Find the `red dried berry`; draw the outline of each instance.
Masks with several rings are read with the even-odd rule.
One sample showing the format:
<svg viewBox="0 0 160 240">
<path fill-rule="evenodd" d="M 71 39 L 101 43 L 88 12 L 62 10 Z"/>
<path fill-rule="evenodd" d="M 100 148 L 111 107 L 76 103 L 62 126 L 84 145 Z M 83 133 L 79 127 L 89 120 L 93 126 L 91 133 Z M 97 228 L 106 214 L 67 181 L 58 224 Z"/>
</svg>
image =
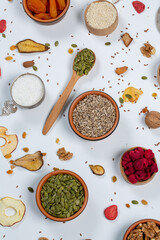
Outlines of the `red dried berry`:
<svg viewBox="0 0 160 240">
<path fill-rule="evenodd" d="M 130 175 L 134 173 L 135 171 L 134 167 L 133 166 L 133 162 L 129 162 L 127 165 L 127 170 L 125 170 L 125 173 L 128 175 Z"/>
<path fill-rule="evenodd" d="M 123 161 L 122 159 L 122 166 L 125 168 L 123 169 L 127 169 L 127 166 L 128 162 L 127 161 Z"/>
<path fill-rule="evenodd" d="M 124 153 L 122 159 L 127 162 L 130 162 L 131 160 L 130 155 L 129 157 L 129 152 L 125 152 L 127 153 Z"/>
<path fill-rule="evenodd" d="M 145 6 L 142 2 L 138 1 L 133 1 L 132 4 L 137 13 L 141 14 L 139 13 L 141 13 L 145 10 Z"/>
<path fill-rule="evenodd" d="M 140 171 L 136 171 L 135 176 L 138 181 L 140 181 L 144 180 L 145 176 L 146 176 L 146 172 L 143 170 L 138 170 Z"/>
<path fill-rule="evenodd" d="M 137 180 L 135 175 L 133 174 L 131 174 L 128 178 L 129 182 L 131 182 L 133 184 L 137 183 Z"/>
<path fill-rule="evenodd" d="M 134 168 L 137 170 L 143 170 L 147 168 L 148 166 L 148 160 L 144 158 L 140 159 L 139 159 L 134 162 Z"/>
<path fill-rule="evenodd" d="M 108 207 L 107 207 L 104 212 L 105 216 L 108 220 L 115 220 L 117 218 L 118 214 L 118 207 L 116 205 L 112 205 Z"/>
<path fill-rule="evenodd" d="M 140 153 L 140 152 L 135 149 L 136 150 L 133 150 L 129 152 L 130 158 L 134 161 L 140 159 L 141 154 Z"/>
<path fill-rule="evenodd" d="M 155 162 L 151 165 L 150 169 L 151 173 L 155 173 L 158 172 L 158 167 L 156 163 Z"/>
<path fill-rule="evenodd" d="M 151 149 L 147 149 L 149 150 L 146 150 L 144 154 L 145 156 L 145 158 L 149 159 L 153 159 L 154 158 L 154 154 Z"/>
<path fill-rule="evenodd" d="M 144 150 L 140 147 L 138 147 L 135 149 L 139 152 L 140 158 L 143 158 L 144 154 Z"/>
<path fill-rule="evenodd" d="M 6 20 L 2 19 L 4 20 L 0 20 L 0 33 L 3 33 L 6 29 Z"/>
</svg>

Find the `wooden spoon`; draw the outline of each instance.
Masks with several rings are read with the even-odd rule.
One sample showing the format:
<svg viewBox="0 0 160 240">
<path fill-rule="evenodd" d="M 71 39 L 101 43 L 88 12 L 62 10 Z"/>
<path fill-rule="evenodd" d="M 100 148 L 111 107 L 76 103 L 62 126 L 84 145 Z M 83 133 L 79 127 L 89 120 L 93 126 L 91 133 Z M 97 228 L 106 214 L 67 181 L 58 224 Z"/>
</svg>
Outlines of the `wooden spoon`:
<svg viewBox="0 0 160 240">
<path fill-rule="evenodd" d="M 51 111 L 45 123 L 44 127 L 42 131 L 43 135 L 46 135 L 58 117 L 61 111 L 69 96 L 74 86 L 79 79 L 80 78 L 84 76 L 84 75 L 81 76 L 77 75 L 76 71 L 73 70 L 73 73 L 71 78 L 67 86 L 58 100 Z M 94 55 L 94 63 L 96 58 L 94 53 Z M 94 65 L 91 67 L 93 68 Z"/>
</svg>

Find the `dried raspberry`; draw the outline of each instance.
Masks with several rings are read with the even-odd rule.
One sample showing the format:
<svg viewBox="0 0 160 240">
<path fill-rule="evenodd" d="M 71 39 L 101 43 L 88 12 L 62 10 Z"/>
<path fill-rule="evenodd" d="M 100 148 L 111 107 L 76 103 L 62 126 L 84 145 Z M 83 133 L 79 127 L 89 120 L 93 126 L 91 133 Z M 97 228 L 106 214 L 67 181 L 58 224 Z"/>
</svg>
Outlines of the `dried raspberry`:
<svg viewBox="0 0 160 240">
<path fill-rule="evenodd" d="M 130 175 L 134 173 L 135 171 L 134 166 L 133 168 L 133 163 L 131 162 L 130 161 L 127 165 L 127 170 L 125 170 L 125 173 L 128 175 Z"/>
<path fill-rule="evenodd" d="M 154 158 L 154 154 L 151 149 L 147 149 L 149 150 L 146 150 L 144 154 L 145 156 L 145 158 L 149 159 L 153 159 Z"/>
<path fill-rule="evenodd" d="M 148 159 L 148 166 L 151 166 L 154 162 L 154 160 L 152 159 Z"/>
<path fill-rule="evenodd" d="M 127 169 L 127 166 L 128 162 L 127 161 L 123 161 L 122 159 L 122 166 L 125 168 L 123 169 Z"/>
<path fill-rule="evenodd" d="M 134 161 L 140 159 L 141 153 L 135 149 L 136 150 L 133 150 L 129 152 L 130 158 Z"/>
<path fill-rule="evenodd" d="M 133 184 L 137 183 L 137 180 L 134 174 L 130 175 L 128 178 L 130 183 L 131 182 Z"/>
<path fill-rule="evenodd" d="M 138 1 L 133 1 L 132 4 L 137 13 L 141 14 L 139 13 L 141 13 L 145 10 L 145 6 L 142 2 Z"/>
<path fill-rule="evenodd" d="M 113 205 L 105 209 L 104 213 L 106 218 L 109 220 L 115 220 L 117 218 L 118 214 L 118 207 L 115 205 Z"/>
<path fill-rule="evenodd" d="M 140 158 L 143 158 L 144 154 L 144 150 L 140 147 L 137 147 L 136 149 L 139 153 L 140 154 Z"/>
<path fill-rule="evenodd" d="M 143 170 L 138 170 L 140 171 L 136 171 L 135 176 L 138 181 L 140 181 L 144 180 L 144 179 L 146 175 L 145 171 Z"/>
<path fill-rule="evenodd" d="M 149 168 L 147 168 L 145 172 L 145 176 L 143 178 L 144 181 L 149 179 L 151 176 L 151 172 Z"/>
<path fill-rule="evenodd" d="M 129 157 L 129 152 L 125 152 L 127 153 L 124 153 L 122 159 L 125 161 L 130 162 L 131 160 L 130 155 Z"/>
<path fill-rule="evenodd" d="M 155 162 L 151 165 L 150 169 L 151 173 L 155 173 L 158 172 L 158 167 L 156 163 Z"/>
<path fill-rule="evenodd" d="M 137 160 L 133 163 L 135 164 L 133 165 L 136 170 L 143 170 L 147 168 L 148 166 L 148 160 L 144 158 Z"/>
<path fill-rule="evenodd" d="M 4 20 L 0 20 L 0 33 L 3 33 L 6 29 L 6 20 L 2 19 Z"/>
</svg>

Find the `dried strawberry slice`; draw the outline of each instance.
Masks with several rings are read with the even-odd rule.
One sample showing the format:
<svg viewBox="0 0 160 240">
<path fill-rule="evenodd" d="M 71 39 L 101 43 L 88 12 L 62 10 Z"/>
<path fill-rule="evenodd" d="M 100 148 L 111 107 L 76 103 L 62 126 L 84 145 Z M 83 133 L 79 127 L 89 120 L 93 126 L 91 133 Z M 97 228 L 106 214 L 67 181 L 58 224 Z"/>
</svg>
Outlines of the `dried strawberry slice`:
<svg viewBox="0 0 160 240">
<path fill-rule="evenodd" d="M 116 205 L 112 205 L 108 207 L 107 207 L 104 212 L 105 216 L 108 220 L 115 220 L 117 218 L 118 214 L 118 207 Z"/>
<path fill-rule="evenodd" d="M 4 20 L 0 20 L 0 33 L 3 33 L 6 29 L 6 20 L 2 19 Z"/>
<path fill-rule="evenodd" d="M 142 2 L 138 1 L 133 1 L 132 4 L 137 13 L 141 14 L 139 13 L 141 13 L 145 10 L 145 6 Z"/>
</svg>

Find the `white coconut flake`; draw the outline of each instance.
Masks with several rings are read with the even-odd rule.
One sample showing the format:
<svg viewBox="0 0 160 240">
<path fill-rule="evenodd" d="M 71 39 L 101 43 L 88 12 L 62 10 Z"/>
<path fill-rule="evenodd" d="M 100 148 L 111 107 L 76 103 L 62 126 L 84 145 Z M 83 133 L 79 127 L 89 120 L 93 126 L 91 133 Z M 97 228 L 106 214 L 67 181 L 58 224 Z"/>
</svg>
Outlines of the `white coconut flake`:
<svg viewBox="0 0 160 240">
<path fill-rule="evenodd" d="M 35 75 L 30 74 L 26 74 L 21 76 L 13 83 L 12 88 L 12 96 L 14 101 L 18 104 L 25 107 L 29 107 L 34 105 L 36 104 L 43 98 L 44 94 L 44 86 L 41 80 Z"/>
</svg>

